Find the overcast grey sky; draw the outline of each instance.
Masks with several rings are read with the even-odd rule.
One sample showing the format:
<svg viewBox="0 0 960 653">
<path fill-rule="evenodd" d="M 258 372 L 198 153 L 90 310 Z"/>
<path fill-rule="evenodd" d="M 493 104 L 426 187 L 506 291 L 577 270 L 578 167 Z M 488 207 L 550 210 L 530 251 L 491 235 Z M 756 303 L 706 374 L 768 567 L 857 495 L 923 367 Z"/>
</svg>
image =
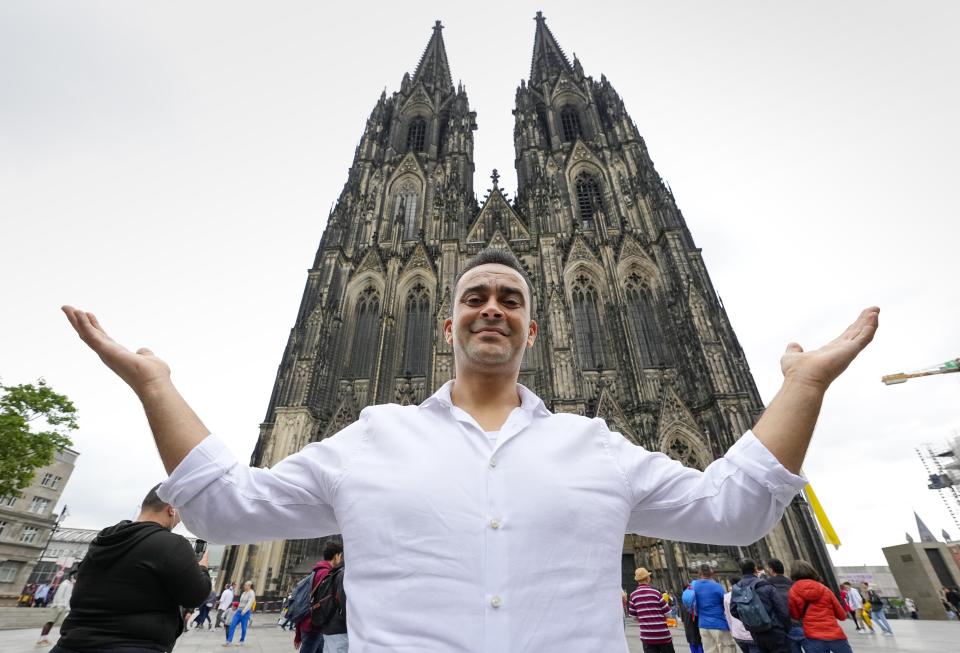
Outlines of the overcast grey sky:
<svg viewBox="0 0 960 653">
<path fill-rule="evenodd" d="M 495 166 L 509 192 L 515 193 L 512 110 L 515 88 L 529 73 L 535 11 L 541 8 L 565 52 L 576 52 L 588 74 L 611 79 L 647 142 L 659 172 L 671 184 L 767 401 L 779 386 L 778 358 L 789 340 L 816 347 L 833 337 L 867 304 L 881 305 L 881 329 L 874 344 L 831 389 L 805 468 L 845 545 L 833 556 L 838 564 L 883 563 L 880 546 L 902 542 L 916 508 L 935 532 L 956 532 L 912 449 L 922 442 L 943 442 L 960 424 L 960 374 L 884 387 L 879 377 L 960 356 L 956 246 L 960 95 L 957 84 L 959 4 L 954 2 L 682 2 L 339 3 L 117 2 L 5 2 L 0 5 L 0 258 L 4 311 L 0 326 L 0 376 L 7 385 L 44 377 L 80 407 L 79 462 L 63 498 L 70 507 L 69 526 L 98 528 L 132 515 L 141 496 L 164 475 L 136 398 L 75 337 L 57 307 L 66 302 L 95 311 L 112 336 L 131 347 L 149 346 L 172 365 L 175 381 L 205 422 L 245 461 L 252 450 L 281 355 L 330 206 L 338 196 L 367 117 L 382 89 L 396 91 L 404 72 L 413 70 L 439 17 L 455 81 L 463 80 L 478 118 L 475 187 L 482 196 Z"/>
</svg>

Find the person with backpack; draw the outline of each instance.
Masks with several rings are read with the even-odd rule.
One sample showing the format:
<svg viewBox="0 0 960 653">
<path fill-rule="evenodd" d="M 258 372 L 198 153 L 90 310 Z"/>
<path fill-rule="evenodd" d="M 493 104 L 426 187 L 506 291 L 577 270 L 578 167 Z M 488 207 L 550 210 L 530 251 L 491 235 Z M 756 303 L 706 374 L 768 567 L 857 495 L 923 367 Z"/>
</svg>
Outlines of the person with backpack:
<svg viewBox="0 0 960 653">
<path fill-rule="evenodd" d="M 884 601 L 880 595 L 874 590 L 869 588 L 869 584 L 865 582 L 862 585 L 868 601 L 870 605 L 870 610 L 871 620 L 879 625 L 885 636 L 893 636 L 893 631 L 886 618 L 884 611 Z"/>
<path fill-rule="evenodd" d="M 846 635 L 837 622 L 845 620 L 847 615 L 846 611 L 831 590 L 820 582 L 820 576 L 810 563 L 803 560 L 797 560 L 792 564 L 791 573 L 794 582 L 789 591 L 789 603 L 790 613 L 793 619 L 801 620 L 805 637 L 803 647 L 806 653 L 853 653 Z"/>
<path fill-rule="evenodd" d="M 774 586 L 783 599 L 787 600 L 789 591 L 792 586 L 794 581 L 785 575 L 785 570 L 783 562 L 776 558 L 772 558 L 767 561 L 767 569 L 769 572 L 766 579 L 770 584 Z M 804 631 L 798 620 L 792 620 L 787 635 L 791 653 L 803 653 L 802 643 L 805 638 Z"/>
<path fill-rule="evenodd" d="M 314 601 L 314 595 L 322 582 L 331 571 L 342 564 L 343 548 L 339 542 L 331 540 L 324 545 L 323 560 L 316 563 L 310 575 L 301 580 L 294 589 L 286 617 L 295 623 L 294 647 L 302 653 L 321 653 L 324 649 L 324 639 L 321 627 L 314 627 L 312 621 Z"/>
<path fill-rule="evenodd" d="M 342 555 L 339 562 L 324 579 L 318 587 L 314 595 L 314 605 L 316 606 L 312 612 L 313 628 L 321 628 L 326 653 L 348 653 L 347 614 L 347 599 L 344 589 L 344 569 Z"/>
<path fill-rule="evenodd" d="M 754 642 L 761 653 L 791 653 L 787 635 L 791 622 L 787 601 L 768 580 L 758 578 L 756 563 L 750 559 L 743 559 L 740 565 L 743 578 L 733 587 L 731 595 L 731 615 L 740 620 L 751 634 Z"/>
<path fill-rule="evenodd" d="M 740 620 L 733 616 L 730 609 L 732 596 L 732 589 L 724 594 L 724 607 L 727 620 L 730 627 L 730 631 L 735 643 L 743 653 L 758 653 L 758 649 L 753 641 L 752 636 Z M 741 580 L 738 575 L 729 579 L 732 588 Z"/>
<path fill-rule="evenodd" d="M 695 598 L 695 594 L 691 583 L 682 591 L 679 608 L 684 627 L 685 637 L 689 646 L 691 653 L 704 653 L 702 640 L 699 629 L 698 617 L 696 613 Z"/>
</svg>

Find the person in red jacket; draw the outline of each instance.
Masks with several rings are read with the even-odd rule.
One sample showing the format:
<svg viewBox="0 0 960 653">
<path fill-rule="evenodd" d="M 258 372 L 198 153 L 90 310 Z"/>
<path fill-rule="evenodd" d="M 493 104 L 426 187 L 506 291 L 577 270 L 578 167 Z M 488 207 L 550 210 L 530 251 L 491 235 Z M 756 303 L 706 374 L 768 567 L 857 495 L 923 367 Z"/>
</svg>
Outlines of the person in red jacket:
<svg viewBox="0 0 960 653">
<path fill-rule="evenodd" d="M 846 612 L 830 589 L 821 583 L 819 575 L 809 562 L 797 560 L 790 569 L 794 583 L 787 594 L 791 617 L 796 620 L 801 620 L 805 637 L 803 648 L 806 653 L 853 653 L 847 638 L 838 622 L 846 619 Z"/>
</svg>

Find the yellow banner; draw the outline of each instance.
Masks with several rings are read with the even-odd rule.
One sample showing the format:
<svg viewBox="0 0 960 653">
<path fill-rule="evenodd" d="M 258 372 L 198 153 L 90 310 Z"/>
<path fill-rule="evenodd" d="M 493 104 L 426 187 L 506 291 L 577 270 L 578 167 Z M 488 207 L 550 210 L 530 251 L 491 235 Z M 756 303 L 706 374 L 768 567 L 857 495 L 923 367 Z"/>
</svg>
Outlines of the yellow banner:
<svg viewBox="0 0 960 653">
<path fill-rule="evenodd" d="M 841 544 L 838 536 L 826 514 L 813 489 L 809 483 L 804 489 L 807 499 L 811 506 L 815 516 L 819 524 L 826 543 L 831 544 L 838 549 Z"/>
</svg>

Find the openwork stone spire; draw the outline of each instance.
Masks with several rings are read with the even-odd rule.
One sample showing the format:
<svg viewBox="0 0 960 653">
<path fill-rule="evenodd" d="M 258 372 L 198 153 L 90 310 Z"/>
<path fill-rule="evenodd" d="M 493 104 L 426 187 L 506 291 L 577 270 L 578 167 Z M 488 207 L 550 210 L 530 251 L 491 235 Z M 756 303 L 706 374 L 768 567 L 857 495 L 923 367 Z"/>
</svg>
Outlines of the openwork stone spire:
<svg viewBox="0 0 960 653">
<path fill-rule="evenodd" d="M 547 26 L 542 12 L 538 11 L 535 18 L 537 24 L 536 28 L 530 76 L 530 84 L 536 87 L 546 80 L 550 80 L 562 72 L 572 73 L 573 69 L 549 28 Z"/>
<path fill-rule="evenodd" d="M 443 25 L 437 20 L 434 26 L 432 35 L 416 69 L 413 78 L 413 82 L 422 81 L 431 91 L 438 90 L 444 93 L 453 91 L 452 79 L 442 34 Z"/>
</svg>

